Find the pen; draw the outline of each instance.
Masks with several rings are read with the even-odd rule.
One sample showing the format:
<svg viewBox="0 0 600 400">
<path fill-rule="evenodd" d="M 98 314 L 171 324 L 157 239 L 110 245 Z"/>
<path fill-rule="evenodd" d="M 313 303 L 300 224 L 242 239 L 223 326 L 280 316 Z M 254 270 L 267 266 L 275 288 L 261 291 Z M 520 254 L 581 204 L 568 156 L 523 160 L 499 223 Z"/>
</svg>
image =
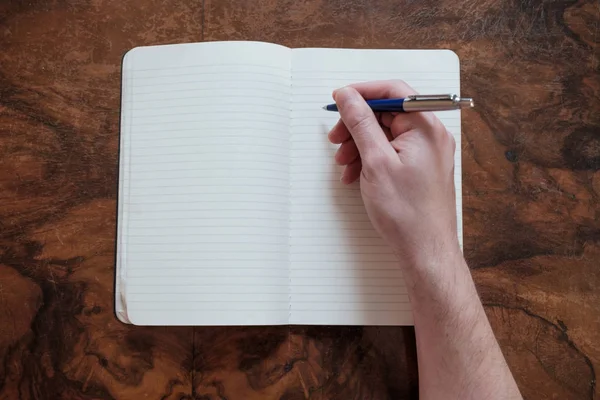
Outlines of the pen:
<svg viewBox="0 0 600 400">
<path fill-rule="evenodd" d="M 374 112 L 411 112 L 434 111 L 439 111 L 454 110 L 474 107 L 474 102 L 472 98 L 462 98 L 455 94 L 441 94 L 439 95 L 412 95 L 405 98 L 366 100 L 366 102 Z M 328 104 L 322 108 L 328 111 L 338 111 L 337 104 Z"/>
</svg>

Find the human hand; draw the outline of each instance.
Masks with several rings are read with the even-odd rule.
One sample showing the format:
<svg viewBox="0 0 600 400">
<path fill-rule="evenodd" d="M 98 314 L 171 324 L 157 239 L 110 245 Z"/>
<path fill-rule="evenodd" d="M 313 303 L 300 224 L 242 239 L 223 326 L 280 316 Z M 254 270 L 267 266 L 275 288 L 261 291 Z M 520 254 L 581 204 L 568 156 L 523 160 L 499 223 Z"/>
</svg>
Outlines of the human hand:
<svg viewBox="0 0 600 400">
<path fill-rule="evenodd" d="M 329 139 L 332 143 L 341 145 L 335 156 L 336 163 L 345 166 L 341 182 L 350 183 L 360 178 L 360 189 L 366 209 L 373 226 L 403 260 L 420 264 L 435 261 L 430 257 L 442 257 L 459 252 L 456 225 L 456 209 L 454 179 L 454 160 L 455 140 L 435 115 L 429 112 L 401 113 L 382 113 L 376 116 L 363 99 L 401 98 L 417 93 L 403 81 L 378 81 L 351 85 L 334 91 L 333 97 L 339 109 L 341 119 L 329 133 Z"/>
</svg>

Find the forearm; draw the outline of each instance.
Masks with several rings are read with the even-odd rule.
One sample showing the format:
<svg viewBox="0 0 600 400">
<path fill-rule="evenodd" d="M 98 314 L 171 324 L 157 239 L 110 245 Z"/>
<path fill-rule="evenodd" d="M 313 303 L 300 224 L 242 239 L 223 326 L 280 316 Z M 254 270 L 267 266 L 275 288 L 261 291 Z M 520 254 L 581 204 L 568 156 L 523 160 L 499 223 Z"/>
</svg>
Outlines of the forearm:
<svg viewBox="0 0 600 400">
<path fill-rule="evenodd" d="M 334 91 L 334 99 L 339 109 L 341 120 L 329 133 L 330 142 L 341 145 L 335 157 L 337 163 L 345 166 L 341 181 L 348 183 L 360 178 L 361 194 L 370 219 L 378 233 L 394 248 L 400 258 L 414 315 L 418 354 L 421 397 L 425 399 L 520 399 L 519 393 L 490 327 L 456 240 L 456 219 L 454 165 L 455 141 L 453 136 L 431 112 L 403 113 L 382 113 L 378 119 L 364 99 L 399 98 L 417 93 L 402 81 L 357 84 Z"/>
<path fill-rule="evenodd" d="M 458 250 L 450 252 L 441 252 L 446 255 L 437 259 L 429 257 L 415 261 L 422 264 L 403 267 L 414 315 L 415 328 L 418 351 L 419 372 L 421 399 L 521 399 L 520 395 L 495 338 L 481 304 L 467 266 Z"/>
</svg>

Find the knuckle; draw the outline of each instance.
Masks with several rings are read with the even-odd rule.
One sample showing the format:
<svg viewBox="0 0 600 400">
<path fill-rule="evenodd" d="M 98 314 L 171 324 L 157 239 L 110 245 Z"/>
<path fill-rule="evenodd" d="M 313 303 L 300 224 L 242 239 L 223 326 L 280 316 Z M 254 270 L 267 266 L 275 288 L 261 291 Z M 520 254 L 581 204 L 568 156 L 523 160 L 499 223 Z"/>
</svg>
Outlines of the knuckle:
<svg viewBox="0 0 600 400">
<path fill-rule="evenodd" d="M 430 136 L 432 140 L 442 146 L 446 143 L 451 143 L 450 138 L 453 140 L 452 136 L 445 126 L 437 117 L 433 116 L 433 118 L 429 121 L 427 131 L 430 132 Z"/>
<path fill-rule="evenodd" d="M 385 154 L 380 151 L 375 151 L 367 156 L 363 161 L 363 168 L 365 168 L 372 174 L 382 170 L 387 167 L 388 162 L 388 158 Z"/>
<path fill-rule="evenodd" d="M 432 114 L 431 125 L 432 128 L 434 132 L 438 133 L 445 134 L 447 131 L 446 127 L 443 124 L 436 116 Z"/>
<path fill-rule="evenodd" d="M 397 79 L 393 81 L 392 81 L 395 86 L 402 89 L 411 89 L 412 91 L 412 87 L 405 81 L 401 79 Z"/>
<path fill-rule="evenodd" d="M 446 133 L 448 138 L 448 142 L 453 153 L 455 152 L 456 148 L 456 141 L 454 136 L 451 132 L 446 129 Z"/>
<path fill-rule="evenodd" d="M 392 81 L 393 86 L 395 87 L 395 91 L 403 94 L 404 95 L 410 95 L 418 93 L 405 81 L 400 79 L 397 79 Z"/>
</svg>

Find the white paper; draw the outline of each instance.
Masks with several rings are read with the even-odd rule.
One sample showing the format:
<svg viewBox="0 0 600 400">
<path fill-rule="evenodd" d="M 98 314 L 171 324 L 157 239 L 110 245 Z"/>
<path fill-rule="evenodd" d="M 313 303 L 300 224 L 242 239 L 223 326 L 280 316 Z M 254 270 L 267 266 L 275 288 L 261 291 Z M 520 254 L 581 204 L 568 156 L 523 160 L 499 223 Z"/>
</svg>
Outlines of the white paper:
<svg viewBox="0 0 600 400">
<path fill-rule="evenodd" d="M 289 320 L 288 259 L 289 235 L 289 130 L 291 85 L 290 76 L 291 54 L 289 48 L 263 43 L 227 42 L 135 48 L 125 56 L 123 68 L 123 114 L 121 130 L 121 166 L 120 171 L 117 293 L 122 292 L 125 296 L 117 296 L 117 313 L 123 320 L 140 325 L 246 325 L 287 324 Z"/>
<path fill-rule="evenodd" d="M 402 78 L 422 93 L 460 93 L 458 57 L 449 51 L 294 49 L 258 42 L 216 42 L 133 49 L 124 59 L 120 173 L 116 309 L 120 319 L 140 325 L 260 325 L 291 324 L 412 325 L 412 314 L 398 261 L 372 228 L 364 209 L 357 183 L 348 187 L 339 181 L 341 170 L 332 159 L 337 147 L 327 142 L 327 133 L 339 116 L 320 108 L 331 101 L 331 90 L 353 82 Z M 460 239 L 462 235 L 461 219 L 460 112 L 438 113 L 457 141 L 455 178 Z"/>
<path fill-rule="evenodd" d="M 291 185 L 291 277 L 291 324 L 412 325 L 412 314 L 399 264 L 389 247 L 378 237 L 367 217 L 360 194 L 358 182 L 348 187 L 340 182 L 342 167 L 336 166 L 333 157 L 338 146 L 327 143 L 327 133 L 339 118 L 338 114 L 321 110 L 322 105 L 332 102 L 331 93 L 335 89 L 355 82 L 403 78 L 420 93 L 459 93 L 459 66 L 457 56 L 449 51 L 357 50 L 332 49 L 294 49 L 292 58 Z M 439 112 L 439 117 L 455 135 L 460 150 L 460 112 Z M 456 185 L 460 188 L 460 152 L 457 152 Z"/>
</svg>

